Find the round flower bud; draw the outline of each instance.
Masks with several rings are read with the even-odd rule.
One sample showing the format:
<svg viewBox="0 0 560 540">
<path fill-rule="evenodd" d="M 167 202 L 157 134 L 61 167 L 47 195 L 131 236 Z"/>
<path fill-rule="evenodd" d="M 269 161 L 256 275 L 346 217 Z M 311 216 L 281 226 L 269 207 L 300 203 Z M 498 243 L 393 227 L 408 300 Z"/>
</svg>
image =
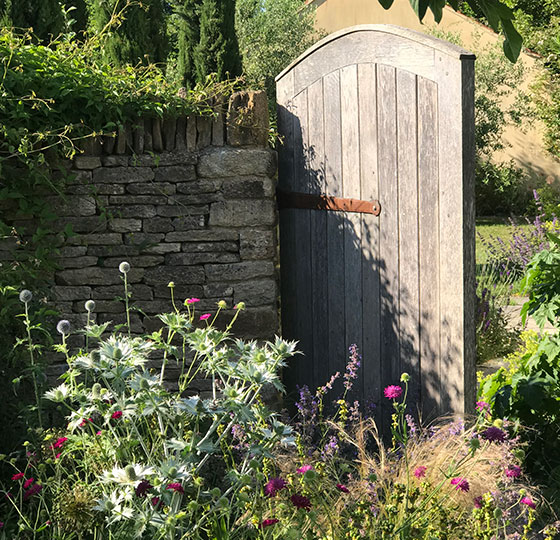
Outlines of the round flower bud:
<svg viewBox="0 0 560 540">
<path fill-rule="evenodd" d="M 221 490 L 217 487 L 216 487 L 211 490 L 210 489 L 210 493 L 213 498 L 217 498 L 221 496 Z"/>
<path fill-rule="evenodd" d="M 196 512 L 197 508 L 198 510 L 199 505 L 197 501 L 191 500 L 187 505 L 187 509 L 192 512 Z"/>
<path fill-rule="evenodd" d="M 169 475 L 171 478 L 175 478 L 178 472 L 177 468 L 175 467 L 170 467 L 169 471 Z"/>
<path fill-rule="evenodd" d="M 135 469 L 133 465 L 127 465 L 124 470 L 125 473 L 127 477 L 130 481 L 136 481 L 137 477 Z"/>
<path fill-rule="evenodd" d="M 70 333 L 70 322 L 67 320 L 62 319 L 58 322 L 57 326 L 57 330 L 61 335 L 65 335 Z"/>
<path fill-rule="evenodd" d="M 170 281 L 167 286 L 170 288 L 174 288 L 175 286 L 174 282 L 172 281 Z"/>
<path fill-rule="evenodd" d="M 20 292 L 19 296 L 19 300 L 23 303 L 27 304 L 28 303 L 32 300 L 33 295 L 32 295 L 31 291 L 25 289 Z"/>
<path fill-rule="evenodd" d="M 410 375 L 408 373 L 404 372 L 401 375 L 400 381 L 405 383 L 409 381 L 410 379 Z"/>
<path fill-rule="evenodd" d="M 128 273 L 130 269 L 130 265 L 128 262 L 124 261 L 120 263 L 119 267 L 119 271 L 124 274 Z"/>
<path fill-rule="evenodd" d="M 227 308 L 227 302 L 226 304 L 225 300 L 220 300 L 217 304 L 219 308 L 223 309 Z"/>
<path fill-rule="evenodd" d="M 234 305 L 234 309 L 240 310 L 244 310 L 245 308 L 245 303 L 243 302 L 239 302 L 235 307 Z"/>
<path fill-rule="evenodd" d="M 91 300 L 89 300 L 85 302 L 85 307 L 86 311 L 90 312 L 94 310 L 95 308 L 95 301 Z"/>
<path fill-rule="evenodd" d="M 92 395 L 94 399 L 99 399 L 101 394 L 101 390 L 102 388 L 100 383 L 95 383 L 92 387 Z"/>
</svg>

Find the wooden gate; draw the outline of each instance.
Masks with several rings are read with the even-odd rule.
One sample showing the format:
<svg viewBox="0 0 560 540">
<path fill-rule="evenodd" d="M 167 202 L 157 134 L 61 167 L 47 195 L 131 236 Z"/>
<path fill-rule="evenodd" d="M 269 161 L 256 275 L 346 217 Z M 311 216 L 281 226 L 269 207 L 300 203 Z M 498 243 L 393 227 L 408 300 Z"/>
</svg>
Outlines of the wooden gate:
<svg viewBox="0 0 560 540">
<path fill-rule="evenodd" d="M 413 31 L 386 25 L 361 25 L 332 34 L 308 50 L 277 77 L 278 126 L 283 142 L 279 149 L 279 182 L 282 332 L 285 338 L 298 340 L 303 356 L 294 357 L 285 376 L 289 388 L 307 383 L 311 388 L 324 384 L 334 372 L 344 372 L 349 347 L 356 343 L 363 358 L 353 395 L 387 409 L 389 401 L 382 396 L 385 385 L 398 384 L 402 371 L 410 373 L 412 398 L 422 409 L 425 418 L 437 414 L 472 410 L 475 393 L 474 170 L 474 56 L 459 47 Z"/>
</svg>

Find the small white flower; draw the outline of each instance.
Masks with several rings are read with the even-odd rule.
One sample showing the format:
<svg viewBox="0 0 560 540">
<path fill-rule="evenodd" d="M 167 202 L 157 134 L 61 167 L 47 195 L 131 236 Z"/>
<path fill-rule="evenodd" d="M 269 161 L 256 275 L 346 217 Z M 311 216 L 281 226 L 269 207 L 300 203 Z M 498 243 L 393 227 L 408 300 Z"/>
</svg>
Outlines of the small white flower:
<svg viewBox="0 0 560 540">
<path fill-rule="evenodd" d="M 54 402 L 61 402 L 65 400 L 68 396 L 70 391 L 69 387 L 64 384 L 62 384 L 55 388 L 50 390 L 45 393 L 44 396 L 47 399 Z"/>
<path fill-rule="evenodd" d="M 154 470 L 152 467 L 148 467 L 138 464 L 129 464 L 124 469 L 116 466 L 110 471 L 104 471 L 103 474 L 102 481 L 106 483 L 114 482 L 123 485 L 135 485 L 147 477 L 154 474 Z"/>
<path fill-rule="evenodd" d="M 90 312 L 94 310 L 95 308 L 95 301 L 91 300 L 89 300 L 85 302 L 85 307 L 86 311 Z"/>
<path fill-rule="evenodd" d="M 124 261 L 120 263 L 119 267 L 119 271 L 124 274 L 128 273 L 130 269 L 130 265 L 128 262 Z"/>
</svg>

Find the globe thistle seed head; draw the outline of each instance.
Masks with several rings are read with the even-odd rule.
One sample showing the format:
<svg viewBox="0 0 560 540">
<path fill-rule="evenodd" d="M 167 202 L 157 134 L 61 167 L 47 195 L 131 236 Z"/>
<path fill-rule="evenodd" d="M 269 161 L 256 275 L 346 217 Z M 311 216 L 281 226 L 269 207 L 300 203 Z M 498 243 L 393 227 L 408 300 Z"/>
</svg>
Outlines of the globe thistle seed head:
<svg viewBox="0 0 560 540">
<path fill-rule="evenodd" d="M 130 265 L 128 262 L 124 261 L 120 263 L 119 267 L 119 271 L 124 274 L 128 273 L 130 269 Z"/>
<path fill-rule="evenodd" d="M 95 308 L 95 301 L 91 300 L 89 300 L 85 302 L 85 307 L 86 311 L 90 312 L 94 310 Z"/>
<path fill-rule="evenodd" d="M 19 295 L 19 299 L 22 303 L 26 304 L 30 302 L 31 301 L 33 296 L 31 291 L 25 289 L 21 291 Z"/>
<path fill-rule="evenodd" d="M 70 333 L 70 330 L 71 326 L 69 321 L 64 319 L 58 322 L 57 326 L 57 330 L 61 335 L 65 335 Z"/>
</svg>

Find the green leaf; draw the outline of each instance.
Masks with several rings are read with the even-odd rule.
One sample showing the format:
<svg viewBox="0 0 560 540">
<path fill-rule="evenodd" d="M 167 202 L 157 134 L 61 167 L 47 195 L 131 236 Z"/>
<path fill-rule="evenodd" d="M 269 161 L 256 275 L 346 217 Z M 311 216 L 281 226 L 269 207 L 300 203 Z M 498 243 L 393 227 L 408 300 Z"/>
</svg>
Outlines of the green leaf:
<svg viewBox="0 0 560 540">
<path fill-rule="evenodd" d="M 394 1 L 395 0 L 378 0 L 382 7 L 387 10 L 388 9 L 391 7 Z"/>
<path fill-rule="evenodd" d="M 443 14 L 443 9 L 447 3 L 446 0 L 431 0 L 430 4 L 430 8 L 434 16 L 435 22 L 438 23 L 441 21 Z"/>
<path fill-rule="evenodd" d="M 503 46 L 504 52 L 506 56 L 511 62 L 515 63 L 517 60 L 521 51 L 523 42 L 521 35 L 517 31 L 510 20 L 502 19 L 501 21 L 503 30 L 506 37 Z"/>
<path fill-rule="evenodd" d="M 420 21 L 422 21 L 430 4 L 430 0 L 409 0 L 411 5 L 418 17 Z"/>
<path fill-rule="evenodd" d="M 546 235 L 549 240 L 555 244 L 559 246 L 560 246 L 560 237 L 549 232 L 545 232 Z"/>
</svg>

